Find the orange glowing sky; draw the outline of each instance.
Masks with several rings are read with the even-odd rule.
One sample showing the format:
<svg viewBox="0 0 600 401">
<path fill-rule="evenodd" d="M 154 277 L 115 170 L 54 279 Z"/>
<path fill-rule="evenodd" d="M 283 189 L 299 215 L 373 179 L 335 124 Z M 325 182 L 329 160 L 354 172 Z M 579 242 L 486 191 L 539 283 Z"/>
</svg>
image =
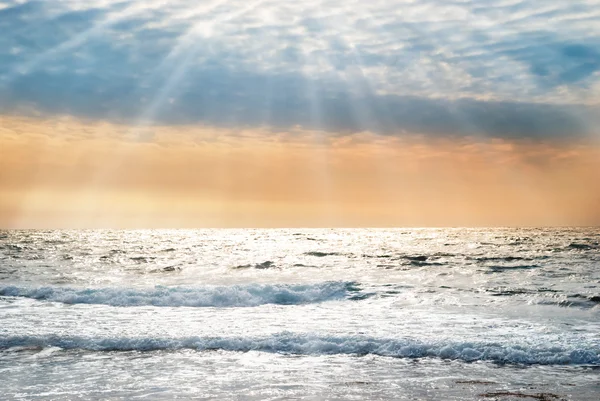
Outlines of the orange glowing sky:
<svg viewBox="0 0 600 401">
<path fill-rule="evenodd" d="M 298 131 L 273 134 L 258 130 L 236 131 L 206 127 L 153 127 L 149 141 L 137 129 L 105 123 L 82 122 L 72 118 L 46 119 L 6 117 L 2 119 L 0 174 L 0 225 L 7 227 L 208 227 L 421 226 L 520 225 L 575 225 L 596 224 L 600 218 L 600 147 L 591 143 L 570 143 L 491 139 L 467 137 L 433 139 L 421 136 L 388 137 L 367 132 L 335 137 L 316 132 Z M 125 140 L 116 133 L 132 132 L 130 140 Z"/>
</svg>

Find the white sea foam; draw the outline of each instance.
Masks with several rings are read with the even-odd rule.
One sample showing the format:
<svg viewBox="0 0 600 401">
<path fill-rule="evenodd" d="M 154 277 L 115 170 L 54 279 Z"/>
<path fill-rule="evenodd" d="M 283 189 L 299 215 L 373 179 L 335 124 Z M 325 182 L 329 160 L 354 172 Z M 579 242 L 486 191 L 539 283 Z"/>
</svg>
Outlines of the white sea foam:
<svg viewBox="0 0 600 401">
<path fill-rule="evenodd" d="M 302 355 L 333 355 L 337 354 L 358 355 L 374 355 L 401 358 L 435 358 L 468 361 L 487 361 L 504 364 L 549 365 L 600 365 L 600 347 L 582 344 L 570 347 L 549 344 L 544 346 L 513 343 L 506 344 L 478 342 L 423 342 L 412 339 L 390 339 L 359 336 L 334 336 L 298 335 L 287 332 L 266 337 L 212 337 L 156 338 L 143 337 L 135 338 L 99 338 L 51 335 L 47 336 L 20 336 L 0 337 L 0 350 L 58 347 L 64 349 L 80 349 L 92 351 L 145 351 L 191 349 L 200 351 L 219 350 L 242 352 L 254 351 Z"/>
<path fill-rule="evenodd" d="M 359 290 L 353 282 L 325 282 L 324 283 L 299 285 L 287 284 L 252 284 L 228 286 L 176 287 L 167 287 L 159 286 L 149 289 L 105 288 L 95 288 L 81 289 L 65 287 L 34 287 L 0 286 L 0 296 L 19 297 L 70 304 L 100 304 L 114 306 L 123 306 L 202 307 L 248 307 L 266 304 L 294 305 L 346 299 L 356 297 L 360 298 Z"/>
</svg>

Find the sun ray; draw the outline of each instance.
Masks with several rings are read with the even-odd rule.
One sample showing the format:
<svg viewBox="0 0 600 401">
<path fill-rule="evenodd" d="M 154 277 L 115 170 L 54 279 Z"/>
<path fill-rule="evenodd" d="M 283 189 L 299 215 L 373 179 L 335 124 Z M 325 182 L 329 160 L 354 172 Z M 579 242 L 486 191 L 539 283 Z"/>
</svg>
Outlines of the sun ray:
<svg viewBox="0 0 600 401">
<path fill-rule="evenodd" d="M 137 117 L 135 123 L 128 131 L 125 137 L 121 138 L 121 145 L 114 148 L 110 162 L 98 169 L 90 176 L 87 184 L 87 188 L 100 188 L 108 180 L 119 172 L 128 158 L 130 150 L 125 146 L 127 142 L 137 142 L 148 132 L 152 130 L 155 115 L 183 81 L 189 69 L 193 67 L 196 57 L 201 50 L 198 40 L 203 39 L 210 39 L 213 30 L 221 23 L 232 21 L 260 6 L 266 0 L 257 0 L 240 9 L 210 19 L 209 24 L 199 21 L 192 25 L 185 34 L 180 37 L 176 45 L 155 70 L 156 73 L 163 71 L 162 75 L 167 77 L 156 91 L 148 105 Z M 202 7 L 202 11 L 207 14 L 225 3 L 229 0 L 219 0 L 206 7 Z M 91 205 L 97 204 L 97 200 L 90 200 Z M 171 66 L 171 71 L 167 68 Z"/>
<path fill-rule="evenodd" d="M 151 122 L 153 116 L 165 101 L 173 92 L 181 82 L 188 70 L 192 65 L 200 49 L 197 41 L 203 39 L 209 39 L 213 31 L 219 24 L 232 21 L 249 12 L 256 8 L 266 0 L 257 0 L 238 10 L 230 12 L 212 19 L 206 23 L 202 22 L 197 22 L 190 28 L 186 34 L 179 38 L 177 44 L 158 67 L 157 71 L 163 70 L 168 66 L 175 66 L 169 71 L 167 79 L 157 91 L 149 105 L 138 119 L 137 126 L 143 126 Z M 217 8 L 221 5 L 227 3 L 228 0 L 220 0 L 203 9 L 207 13 Z"/>
<path fill-rule="evenodd" d="M 28 61 L 15 67 L 12 71 L 0 76 L 0 81 L 8 82 L 22 75 L 28 74 L 44 63 L 50 61 L 56 56 L 76 49 L 86 44 L 89 40 L 102 35 L 109 29 L 116 24 L 120 22 L 153 9 L 157 9 L 163 6 L 164 2 L 160 0 L 145 2 L 143 6 L 135 4 L 120 11 L 108 15 L 88 29 L 73 35 L 67 40 L 59 44 L 36 55 Z"/>
</svg>

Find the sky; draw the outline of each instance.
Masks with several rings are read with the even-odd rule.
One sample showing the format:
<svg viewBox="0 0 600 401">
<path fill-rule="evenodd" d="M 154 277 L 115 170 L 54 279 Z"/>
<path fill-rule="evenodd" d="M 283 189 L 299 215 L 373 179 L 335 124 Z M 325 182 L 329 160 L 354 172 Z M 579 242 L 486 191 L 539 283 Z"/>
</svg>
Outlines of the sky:
<svg viewBox="0 0 600 401">
<path fill-rule="evenodd" d="M 286 227 L 515 226 L 600 225 L 600 0 L 295 0 L 141 1 L 125 0 L 0 0 L 0 228 Z"/>
</svg>

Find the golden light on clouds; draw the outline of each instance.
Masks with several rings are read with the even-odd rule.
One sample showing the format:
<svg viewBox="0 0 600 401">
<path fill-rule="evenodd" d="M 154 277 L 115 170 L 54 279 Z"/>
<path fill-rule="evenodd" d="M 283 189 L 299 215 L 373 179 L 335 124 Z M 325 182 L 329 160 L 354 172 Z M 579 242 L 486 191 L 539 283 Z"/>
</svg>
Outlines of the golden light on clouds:
<svg viewBox="0 0 600 401">
<path fill-rule="evenodd" d="M 140 128 L 62 118 L 48 120 L 19 117 L 2 117 L 0 124 L 0 227 L 261 227 L 304 226 L 449 226 L 494 225 L 583 225 L 600 223 L 600 146 L 590 143 L 511 141 L 498 139 L 420 136 L 384 136 L 368 133 L 340 136 L 298 129 L 280 133 L 192 126 Z"/>
</svg>

